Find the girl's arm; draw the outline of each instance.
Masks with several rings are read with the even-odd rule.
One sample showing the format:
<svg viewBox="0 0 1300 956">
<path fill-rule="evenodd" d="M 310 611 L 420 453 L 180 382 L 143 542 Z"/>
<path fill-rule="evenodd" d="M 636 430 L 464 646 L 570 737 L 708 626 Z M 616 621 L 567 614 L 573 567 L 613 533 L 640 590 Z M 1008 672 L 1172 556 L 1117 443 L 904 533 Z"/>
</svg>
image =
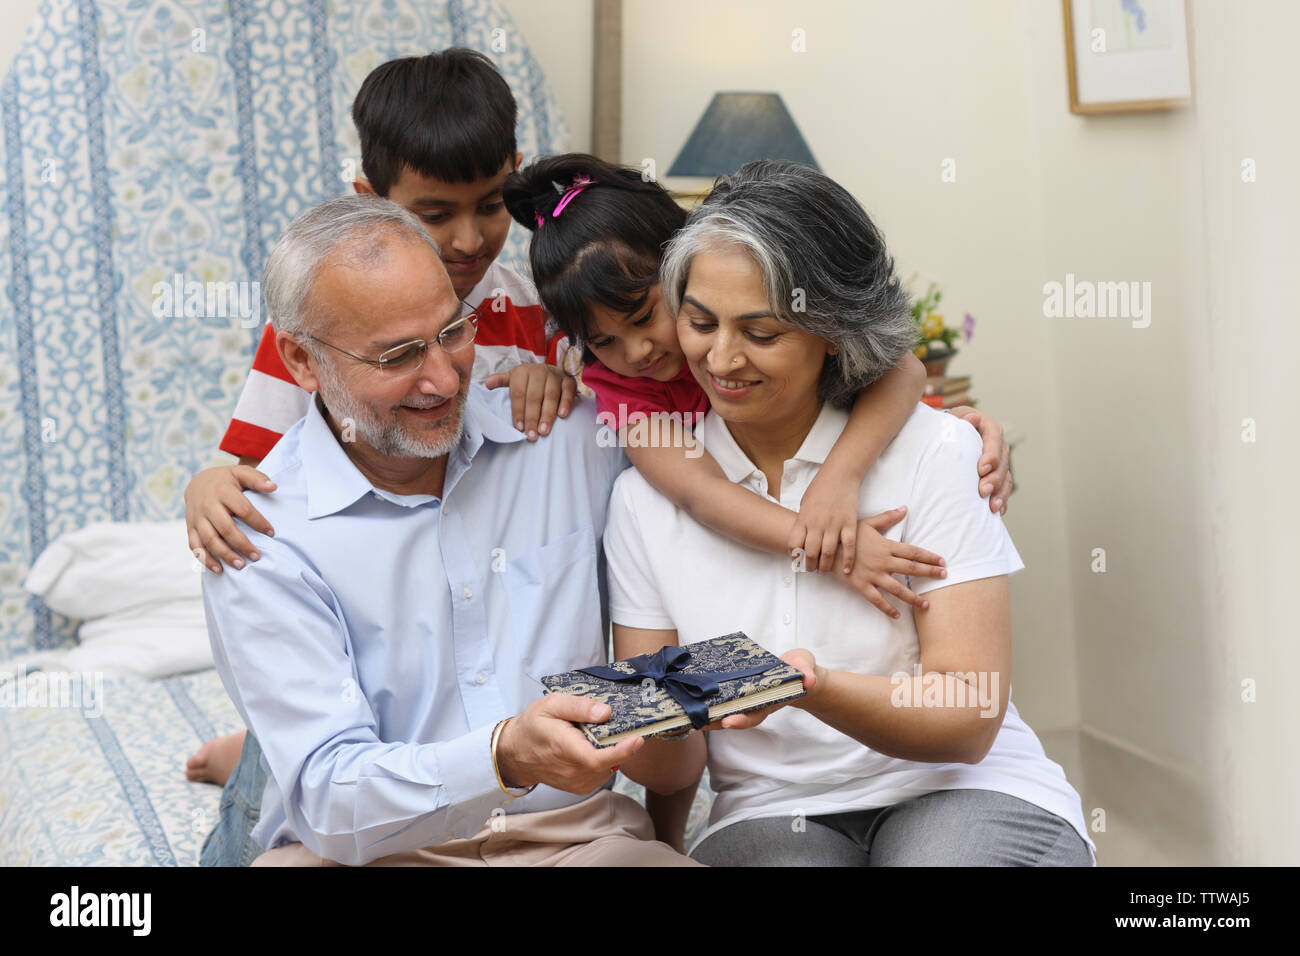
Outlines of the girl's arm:
<svg viewBox="0 0 1300 956">
<path fill-rule="evenodd" d="M 685 426 L 664 416 L 659 422 L 660 447 L 644 447 L 627 436 L 628 428 L 620 429 L 620 444 L 639 473 L 658 491 L 700 523 L 734 540 L 759 550 L 787 554 L 786 542 L 790 535 L 795 516 L 789 509 L 765 499 L 730 481 L 715 460 Z"/>
<path fill-rule="evenodd" d="M 712 456 L 680 422 L 663 416 L 658 423 L 659 447 L 649 447 L 628 437 L 631 425 L 620 430 L 620 444 L 640 474 L 657 490 L 701 524 L 755 549 L 789 555 L 787 544 L 797 516 L 788 509 L 730 481 Z M 879 592 L 885 591 L 924 609 L 926 601 L 894 578 L 893 574 L 944 577 L 943 559 L 929 551 L 883 537 L 883 532 L 903 518 L 901 509 L 861 519 L 856 529 L 871 557 L 857 563 L 851 574 L 837 573 L 837 579 L 858 592 L 886 615 L 897 618 L 900 614 Z M 795 562 L 796 569 L 803 570 L 801 556 Z"/>
<path fill-rule="evenodd" d="M 623 429 L 622 444 L 632 462 L 649 483 L 700 523 L 739 542 L 764 551 L 788 554 L 803 543 L 792 544 L 799 518 L 780 505 L 758 497 L 728 479 L 712 457 L 681 424 L 663 417 L 660 422 L 659 436 L 671 435 L 666 447 L 635 447 Z M 856 533 L 859 488 L 866 471 L 901 428 L 923 391 L 924 368 L 909 352 L 897 367 L 861 394 L 844 432 L 809 489 L 811 494 L 821 481 L 821 491 L 833 490 L 843 502 L 851 493 L 851 507 L 839 506 Z M 804 556 L 810 568 L 822 563 L 830 571 L 834 550 L 822 561 L 821 542 L 825 535 L 818 534 L 815 554 L 805 549 Z M 839 525 L 832 540 L 842 537 Z"/>
<path fill-rule="evenodd" d="M 787 542 L 791 550 L 802 548 L 807 568 L 828 572 L 834 568 L 837 550 L 843 547 L 842 566 L 845 575 L 851 571 L 855 560 L 859 497 L 864 477 L 881 453 L 899 433 L 923 395 L 926 376 L 924 366 L 916 356 L 908 351 L 890 371 L 859 393 L 846 426 L 802 498 L 799 514 Z"/>
</svg>

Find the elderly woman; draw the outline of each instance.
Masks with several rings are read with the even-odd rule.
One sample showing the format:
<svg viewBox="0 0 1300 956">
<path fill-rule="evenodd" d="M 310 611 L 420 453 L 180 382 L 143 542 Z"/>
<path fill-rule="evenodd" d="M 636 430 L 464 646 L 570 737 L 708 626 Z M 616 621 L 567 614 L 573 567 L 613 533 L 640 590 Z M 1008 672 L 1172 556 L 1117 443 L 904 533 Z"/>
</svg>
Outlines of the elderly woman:
<svg viewBox="0 0 1300 956">
<path fill-rule="evenodd" d="M 1011 704 L 1009 574 L 1024 568 L 999 515 L 989 512 L 968 479 L 982 448 L 971 425 L 920 405 L 860 485 L 860 513 L 865 516 L 906 504 L 908 516 L 887 535 L 945 556 L 948 575 L 909 582 L 930 601 L 927 610 L 899 602 L 900 618 L 886 618 L 827 576 L 796 572 L 789 560 L 747 548 L 700 525 L 653 489 L 635 469 L 624 472 L 615 485 L 605 537 L 616 658 L 623 658 L 741 630 L 803 671 L 807 696 L 774 711 L 728 717 L 716 728 L 680 739 L 650 741 L 622 770 L 659 794 L 693 786 L 707 761 L 716 798 L 710 824 L 691 854 L 704 863 L 727 865 L 1093 865 L 1094 857 L 1077 794 Z M 670 244 L 663 265 L 663 286 L 688 364 L 713 408 L 696 433 L 731 481 L 794 510 L 846 424 L 848 404 L 861 388 L 885 372 L 914 341 L 908 305 L 879 231 L 846 190 L 806 166 L 758 161 L 723 179 Z"/>
</svg>

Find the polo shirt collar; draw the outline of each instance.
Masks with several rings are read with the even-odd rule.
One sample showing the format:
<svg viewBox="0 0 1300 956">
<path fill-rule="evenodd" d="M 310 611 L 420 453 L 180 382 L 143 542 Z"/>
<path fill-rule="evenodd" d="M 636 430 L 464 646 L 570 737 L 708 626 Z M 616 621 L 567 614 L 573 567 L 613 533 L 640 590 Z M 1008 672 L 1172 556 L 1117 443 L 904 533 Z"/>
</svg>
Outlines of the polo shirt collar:
<svg viewBox="0 0 1300 956">
<path fill-rule="evenodd" d="M 711 411 L 700 426 L 701 437 L 706 448 L 718 463 L 729 481 L 740 484 L 760 470 L 741 449 L 726 424 L 716 411 Z M 848 421 L 848 414 L 824 401 L 818 416 L 792 460 L 819 466 L 825 463 L 831 449 L 842 433 Z"/>
<path fill-rule="evenodd" d="M 431 495 L 398 495 L 376 487 L 362 474 L 343 449 L 327 422 L 321 409 L 319 393 L 314 392 L 299 440 L 299 452 L 306 482 L 308 518 L 312 519 L 342 511 L 367 494 L 375 494 L 402 506 L 411 507 L 433 500 Z M 447 474 L 444 484 L 444 497 L 487 439 L 499 443 L 523 440 L 525 436 L 493 414 L 486 406 L 488 392 L 481 384 L 471 383 L 467 396 L 461 442 L 449 454 Z"/>
</svg>

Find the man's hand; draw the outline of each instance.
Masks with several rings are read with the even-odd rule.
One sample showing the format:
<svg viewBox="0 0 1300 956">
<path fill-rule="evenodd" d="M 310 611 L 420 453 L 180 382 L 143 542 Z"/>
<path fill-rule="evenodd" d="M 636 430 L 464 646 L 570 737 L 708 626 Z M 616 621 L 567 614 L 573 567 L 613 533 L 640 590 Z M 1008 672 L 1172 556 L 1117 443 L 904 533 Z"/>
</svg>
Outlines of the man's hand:
<svg viewBox="0 0 1300 956">
<path fill-rule="evenodd" d="M 523 363 L 505 372 L 494 373 L 483 382 L 488 389 L 509 386 L 513 420 L 517 429 L 525 432 L 529 441 L 535 441 L 539 435 L 547 435 L 556 417 L 567 417 L 572 407 L 577 390 L 576 380 L 556 367 L 540 363 Z"/>
<path fill-rule="evenodd" d="M 238 569 L 244 567 L 243 554 L 256 561 L 260 557 L 245 534 L 235 524 L 231 516 L 237 516 L 251 527 L 271 537 L 273 528 L 242 493 L 245 488 L 270 493 L 277 487 L 266 475 L 250 465 L 209 468 L 196 475 L 187 486 L 184 493 L 187 534 L 191 553 L 211 571 L 221 574 L 222 560 Z"/>
<path fill-rule="evenodd" d="M 1013 487 L 1013 481 L 1010 471 L 1010 449 L 1004 438 L 1002 426 L 990 416 L 977 411 L 972 406 L 960 406 L 947 410 L 952 414 L 970 423 L 979 432 L 983 442 L 982 454 L 978 464 L 979 478 L 979 490 L 981 497 L 990 496 L 990 511 L 1005 515 L 1009 496 Z"/>
<path fill-rule="evenodd" d="M 819 682 L 826 670 L 818 666 L 811 651 L 797 648 L 780 655 L 780 659 L 800 670 L 803 675 L 804 697 L 781 702 L 765 708 L 726 716 L 721 721 L 705 726 L 705 730 L 733 730 L 748 729 L 759 725 L 767 716 L 787 706 L 792 706 L 804 709 L 808 708 Z"/>
<path fill-rule="evenodd" d="M 610 709 L 607 705 L 571 695 L 548 694 L 529 705 L 519 716 L 510 719 L 502 731 L 498 744 L 498 769 L 504 783 L 511 787 L 525 787 L 540 783 L 575 794 L 587 794 L 601 786 L 619 766 L 645 745 L 645 739 L 639 736 L 628 738 L 611 747 L 597 748 L 571 722 L 601 723 L 610 717 Z"/>
</svg>

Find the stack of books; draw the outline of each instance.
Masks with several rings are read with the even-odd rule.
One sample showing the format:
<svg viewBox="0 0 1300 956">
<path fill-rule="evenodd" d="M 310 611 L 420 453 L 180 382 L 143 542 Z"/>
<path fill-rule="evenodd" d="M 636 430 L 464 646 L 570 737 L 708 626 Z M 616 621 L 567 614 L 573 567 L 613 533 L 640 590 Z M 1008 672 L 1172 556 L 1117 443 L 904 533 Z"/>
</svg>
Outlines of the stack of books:
<svg viewBox="0 0 1300 956">
<path fill-rule="evenodd" d="M 927 378 L 922 402 L 936 409 L 945 409 L 965 405 L 976 406 L 976 400 L 970 396 L 970 375 L 964 376 L 931 376 Z"/>
</svg>

